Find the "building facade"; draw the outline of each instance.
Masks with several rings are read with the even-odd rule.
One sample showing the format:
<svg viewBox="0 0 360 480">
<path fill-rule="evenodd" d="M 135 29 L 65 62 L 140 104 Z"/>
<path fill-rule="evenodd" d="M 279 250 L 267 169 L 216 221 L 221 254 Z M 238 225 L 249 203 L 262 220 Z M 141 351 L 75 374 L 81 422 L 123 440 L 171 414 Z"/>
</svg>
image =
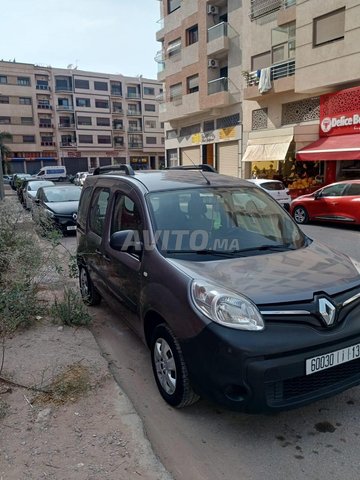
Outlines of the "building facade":
<svg viewBox="0 0 360 480">
<path fill-rule="evenodd" d="M 7 145 L 12 153 L 7 165 L 10 172 L 36 173 L 43 165 L 64 164 L 70 174 L 79 171 L 87 171 L 101 165 L 129 163 L 136 169 L 160 168 L 164 163 L 164 141 L 163 126 L 158 119 L 159 96 L 162 92 L 162 85 L 158 80 L 90 72 L 73 69 L 62 69 L 26 64 L 0 61 L 0 131 L 12 133 L 13 141 Z"/>
<path fill-rule="evenodd" d="M 355 0 L 262 0 L 161 0 L 162 27 L 157 34 L 157 39 L 162 42 L 162 49 L 158 56 L 160 70 L 157 78 L 164 81 L 165 98 L 159 116 L 165 123 L 165 142 L 167 162 L 184 163 L 183 150 L 189 148 L 193 160 L 212 163 L 221 172 L 235 174 L 246 178 L 252 175 L 283 179 L 294 191 L 315 188 L 334 179 L 346 178 L 346 171 L 360 169 L 357 158 L 344 160 L 339 146 L 336 164 L 325 154 L 314 162 L 298 153 L 318 140 L 322 135 L 320 125 L 320 104 L 329 93 L 342 93 L 339 98 L 350 98 L 352 103 L 342 107 L 345 113 L 359 113 L 356 97 L 350 90 L 360 84 L 360 44 L 355 40 L 360 32 L 360 2 Z M 221 154 L 228 146 L 232 147 L 231 156 Z M 224 125 L 223 119 L 229 119 L 230 126 Z M 349 147 L 344 139 L 343 150 Z M 206 154 L 211 151 L 210 162 Z M 352 135 L 352 148 L 355 139 Z"/>
</svg>

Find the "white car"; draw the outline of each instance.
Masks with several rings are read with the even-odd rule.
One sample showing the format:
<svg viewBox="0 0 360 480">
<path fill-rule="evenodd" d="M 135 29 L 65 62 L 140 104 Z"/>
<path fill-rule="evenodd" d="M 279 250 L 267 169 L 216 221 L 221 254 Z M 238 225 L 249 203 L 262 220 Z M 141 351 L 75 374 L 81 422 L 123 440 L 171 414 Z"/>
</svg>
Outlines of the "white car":
<svg viewBox="0 0 360 480">
<path fill-rule="evenodd" d="M 280 204 L 288 211 L 291 201 L 291 197 L 288 190 L 282 182 L 278 180 L 266 179 L 246 179 L 264 190 L 269 194 Z"/>
<path fill-rule="evenodd" d="M 88 175 L 90 175 L 90 173 L 88 172 L 80 172 L 76 173 L 73 184 L 80 186 L 83 186 L 85 180 Z"/>
<path fill-rule="evenodd" d="M 36 179 L 32 180 L 29 180 L 25 185 L 23 191 L 23 203 L 26 209 L 31 211 L 33 207 L 33 203 L 37 193 L 37 191 L 40 187 L 51 186 L 55 186 L 54 182 L 47 180 L 43 180 Z"/>
</svg>

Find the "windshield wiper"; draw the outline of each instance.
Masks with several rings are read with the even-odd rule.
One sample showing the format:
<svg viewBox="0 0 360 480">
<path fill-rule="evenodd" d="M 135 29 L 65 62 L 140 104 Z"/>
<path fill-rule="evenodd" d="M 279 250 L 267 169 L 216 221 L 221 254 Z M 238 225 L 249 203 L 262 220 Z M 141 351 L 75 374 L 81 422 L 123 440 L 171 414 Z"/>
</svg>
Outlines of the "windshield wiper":
<svg viewBox="0 0 360 480">
<path fill-rule="evenodd" d="M 296 250 L 296 248 L 285 245 L 280 244 L 278 245 L 273 245 L 269 244 L 271 245 L 260 245 L 256 247 L 245 248 L 245 249 L 234 250 L 228 253 L 238 254 L 236 253 L 245 253 L 255 251 L 281 251 Z"/>
<path fill-rule="evenodd" d="M 167 255 L 168 254 L 192 254 L 205 255 L 224 256 L 228 257 L 233 255 L 232 251 L 227 252 L 225 251 L 221 251 L 209 249 L 202 249 L 200 250 L 166 250 Z"/>
</svg>

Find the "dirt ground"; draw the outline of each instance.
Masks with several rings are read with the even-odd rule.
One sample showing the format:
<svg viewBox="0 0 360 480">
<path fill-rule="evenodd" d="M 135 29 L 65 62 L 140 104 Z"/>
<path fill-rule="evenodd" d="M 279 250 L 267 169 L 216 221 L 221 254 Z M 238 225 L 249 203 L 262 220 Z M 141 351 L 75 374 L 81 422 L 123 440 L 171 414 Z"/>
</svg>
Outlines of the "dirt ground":
<svg viewBox="0 0 360 480">
<path fill-rule="evenodd" d="M 4 359 L 1 377 L 11 380 L 7 382 L 0 380 L 0 480 L 50 479 L 57 480 L 172 480 L 170 476 L 156 457 L 146 437 L 142 423 L 129 400 L 114 380 L 90 330 L 56 325 L 46 316 L 37 320 L 36 325 L 17 333 L 5 341 Z M 0 366 L 2 354 L 0 350 Z"/>
</svg>

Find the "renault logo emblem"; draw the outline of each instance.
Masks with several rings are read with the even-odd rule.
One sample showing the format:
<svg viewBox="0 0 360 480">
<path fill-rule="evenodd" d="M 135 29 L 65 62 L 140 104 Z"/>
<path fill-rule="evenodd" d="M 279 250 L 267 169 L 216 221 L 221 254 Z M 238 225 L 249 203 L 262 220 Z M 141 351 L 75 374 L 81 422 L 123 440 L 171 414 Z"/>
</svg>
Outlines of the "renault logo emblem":
<svg viewBox="0 0 360 480">
<path fill-rule="evenodd" d="M 329 326 L 333 324 L 335 320 L 336 314 L 336 309 L 334 305 L 331 302 L 325 298 L 321 298 L 320 300 L 319 298 L 319 312 L 323 319 L 326 325 Z"/>
<path fill-rule="evenodd" d="M 75 222 L 77 219 L 77 213 L 73 213 L 73 214 L 72 216 Z"/>
</svg>

